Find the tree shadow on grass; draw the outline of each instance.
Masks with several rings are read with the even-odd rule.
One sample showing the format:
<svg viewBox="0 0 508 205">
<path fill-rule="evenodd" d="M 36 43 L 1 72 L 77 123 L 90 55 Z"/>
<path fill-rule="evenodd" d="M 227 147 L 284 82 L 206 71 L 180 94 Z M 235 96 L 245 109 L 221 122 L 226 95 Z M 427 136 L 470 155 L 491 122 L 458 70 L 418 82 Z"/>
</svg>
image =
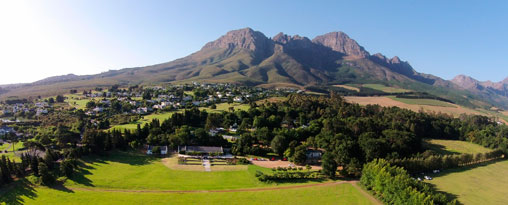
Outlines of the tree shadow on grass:
<svg viewBox="0 0 508 205">
<path fill-rule="evenodd" d="M 462 153 L 454 151 L 446 150 L 446 146 L 438 144 L 433 144 L 428 141 L 424 141 L 423 147 L 424 146 L 426 148 L 431 150 L 439 154 L 444 155 L 451 155 L 460 154 Z"/>
<path fill-rule="evenodd" d="M 36 198 L 37 196 L 36 192 L 31 183 L 26 179 L 23 178 L 18 180 L 17 181 L 5 186 L 1 189 L 0 190 L 0 204 L 18 205 L 25 204 L 25 202 L 23 198 L 24 197 L 32 199 Z"/>
<path fill-rule="evenodd" d="M 103 156 L 93 156 L 87 157 L 84 161 L 91 164 L 98 163 L 104 164 L 108 164 L 108 162 L 113 162 L 132 165 L 135 166 L 139 166 L 149 164 L 154 161 L 158 160 L 161 158 L 154 156 L 149 156 L 131 151 L 112 151 Z"/>
<path fill-rule="evenodd" d="M 85 186 L 94 187 L 93 183 L 92 182 L 89 178 L 86 177 L 86 175 L 92 175 L 92 173 L 87 169 L 85 169 L 80 167 L 75 171 L 73 175 L 70 179 L 71 180 L 78 184 L 84 185 Z"/>
<path fill-rule="evenodd" d="M 74 193 L 74 191 L 70 189 L 67 188 L 63 183 L 64 182 L 58 181 L 57 180 L 56 184 L 50 187 L 49 188 L 59 191 L 69 193 Z"/>
</svg>

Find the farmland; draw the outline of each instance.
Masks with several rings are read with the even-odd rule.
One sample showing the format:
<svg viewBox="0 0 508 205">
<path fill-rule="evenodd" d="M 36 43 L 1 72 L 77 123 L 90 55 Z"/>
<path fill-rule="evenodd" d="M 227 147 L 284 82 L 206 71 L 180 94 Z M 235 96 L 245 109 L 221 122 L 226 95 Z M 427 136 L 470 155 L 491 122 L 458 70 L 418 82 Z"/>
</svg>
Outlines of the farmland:
<svg viewBox="0 0 508 205">
<path fill-rule="evenodd" d="M 409 92 L 410 90 L 399 88 L 394 87 L 390 87 L 380 84 L 363 84 L 362 87 L 370 88 L 372 89 L 381 91 L 389 93 Z"/>
<path fill-rule="evenodd" d="M 414 104 L 410 104 L 395 100 L 389 97 L 360 97 L 346 96 L 345 99 L 350 102 L 357 103 L 361 105 L 373 104 L 377 104 L 381 106 L 390 107 L 394 106 L 402 108 L 409 109 L 416 112 L 420 111 L 440 113 L 443 113 L 451 115 L 456 116 L 456 117 L 463 113 L 466 114 L 487 115 L 479 111 L 457 105 L 450 104 L 450 106 L 438 106 L 430 105 Z M 418 103 L 418 100 L 412 100 L 412 103 Z"/>
<path fill-rule="evenodd" d="M 399 98 L 392 96 L 389 97 L 389 98 L 406 104 L 423 105 L 436 106 L 445 107 L 449 107 L 453 108 L 457 106 L 447 102 L 431 99 L 419 99 L 403 98 Z"/>
</svg>

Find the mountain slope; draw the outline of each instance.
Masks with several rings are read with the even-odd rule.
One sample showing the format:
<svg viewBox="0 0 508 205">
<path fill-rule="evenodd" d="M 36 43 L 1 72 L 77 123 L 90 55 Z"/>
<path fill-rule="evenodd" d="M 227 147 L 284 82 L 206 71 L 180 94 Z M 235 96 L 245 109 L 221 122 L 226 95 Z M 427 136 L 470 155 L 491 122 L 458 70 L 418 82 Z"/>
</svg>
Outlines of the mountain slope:
<svg viewBox="0 0 508 205">
<path fill-rule="evenodd" d="M 409 63 L 403 61 L 397 57 L 388 58 L 381 54 L 370 55 L 364 48 L 346 34 L 342 32 L 333 32 L 318 36 L 312 40 L 298 35 L 292 36 L 280 33 L 272 38 L 266 37 L 263 33 L 247 28 L 230 31 L 216 40 L 206 44 L 198 51 L 186 57 L 169 62 L 149 66 L 109 71 L 95 75 L 77 76 L 73 74 L 48 78 L 34 83 L 11 86 L 5 86 L 0 97 L 5 98 L 11 96 L 21 97 L 43 95 L 52 95 L 68 91 L 68 89 L 85 89 L 101 86 L 110 86 L 114 84 L 129 85 L 137 84 L 182 83 L 194 81 L 211 82 L 229 82 L 256 86 L 279 85 L 301 87 L 313 85 L 331 85 L 339 83 L 380 83 L 408 88 L 412 90 L 427 92 L 469 106 L 484 104 L 490 104 L 501 107 L 508 107 L 508 99 L 499 97 L 497 91 L 488 92 L 477 90 L 466 89 L 459 84 L 432 75 L 419 73 L 413 69 Z M 475 103 L 485 96 L 489 96 L 489 103 Z M 507 89 L 505 85 L 493 84 L 487 87 Z"/>
</svg>

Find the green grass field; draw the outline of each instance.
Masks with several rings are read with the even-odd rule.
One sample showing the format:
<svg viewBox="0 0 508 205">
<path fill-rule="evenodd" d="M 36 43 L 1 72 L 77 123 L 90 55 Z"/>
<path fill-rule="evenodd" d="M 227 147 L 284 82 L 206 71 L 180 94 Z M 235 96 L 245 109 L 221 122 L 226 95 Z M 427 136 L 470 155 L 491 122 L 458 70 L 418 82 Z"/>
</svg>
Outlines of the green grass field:
<svg viewBox="0 0 508 205">
<path fill-rule="evenodd" d="M 150 157 L 140 154 L 117 152 L 102 160 L 94 160 L 87 163 L 88 168 L 81 171 L 78 177 L 65 183 L 66 186 L 79 187 L 113 188 L 114 189 L 138 189 L 161 190 L 205 190 L 234 189 L 252 187 L 274 186 L 274 184 L 268 184 L 259 182 L 254 176 L 256 170 L 265 171 L 272 171 L 269 169 L 252 165 L 248 167 L 248 171 L 209 172 L 204 173 L 200 172 L 172 170 L 163 165 L 160 158 Z"/>
<path fill-rule="evenodd" d="M 398 98 L 394 96 L 390 96 L 388 97 L 394 100 L 408 104 L 423 105 L 437 106 L 446 107 L 455 107 L 454 105 L 446 102 L 432 99 L 416 99 L 402 98 Z"/>
<path fill-rule="evenodd" d="M 440 154 L 454 154 L 469 153 L 473 154 L 478 153 L 483 153 L 487 152 L 492 151 L 492 150 L 479 145 L 468 142 L 456 140 L 450 140 L 430 139 L 426 139 L 424 145 L 425 147 L 434 151 Z"/>
<path fill-rule="evenodd" d="M 381 91 L 389 93 L 407 92 L 411 91 L 410 90 L 393 87 L 389 87 L 381 84 L 363 84 L 362 87 L 365 87 Z"/>
<path fill-rule="evenodd" d="M 349 184 L 340 184 L 338 185 L 313 187 L 293 189 L 272 190 L 249 192 L 197 193 L 136 193 L 114 192 L 71 190 L 60 190 L 40 187 L 35 189 L 24 186 L 25 187 L 18 186 L 17 190 L 12 193 L 8 193 L 0 198 L 0 203 L 3 202 L 7 204 L 372 204 L 372 202 L 361 194 L 356 188 Z"/>
<path fill-rule="evenodd" d="M 0 189 L 0 204 L 199 204 L 314 204 L 372 204 L 371 200 L 364 195 L 356 188 L 349 183 L 306 187 L 293 187 L 297 185 L 311 185 L 325 181 L 296 181 L 284 183 L 261 183 L 254 176 L 255 171 L 271 172 L 272 170 L 249 164 L 247 170 L 237 171 L 214 171 L 210 172 L 173 170 L 163 165 L 160 158 L 127 152 L 113 152 L 108 157 L 90 158 L 85 158 L 86 163 L 76 176 L 61 185 L 50 188 L 32 185 L 28 180 L 24 179 Z M 258 188 L 268 188 L 268 190 L 256 190 L 238 191 L 238 189 L 255 189 Z M 192 192 L 168 192 L 163 190 L 184 191 Z"/>
<path fill-rule="evenodd" d="M 7 151 L 9 152 L 7 153 L 0 153 L 0 157 L 2 155 L 4 155 L 12 160 L 14 159 L 15 160 L 19 163 L 20 157 L 16 156 L 13 151 L 12 153 L 13 147 L 10 147 Z M 23 142 L 18 142 L 14 145 L 14 149 L 16 152 L 23 148 L 24 148 Z M 0 152 L 10 146 L 6 143 L 4 143 L 4 144 L 0 146 Z"/>
<path fill-rule="evenodd" d="M 468 167 L 457 169 L 442 171 L 439 175 L 435 175 L 433 180 L 427 182 L 435 185 L 438 190 L 444 191 L 456 196 L 461 203 L 466 204 L 486 204 L 493 205 L 498 204 L 500 205 L 508 203 L 508 161 L 504 160 L 505 161 L 498 161 L 481 166 Z"/>
</svg>

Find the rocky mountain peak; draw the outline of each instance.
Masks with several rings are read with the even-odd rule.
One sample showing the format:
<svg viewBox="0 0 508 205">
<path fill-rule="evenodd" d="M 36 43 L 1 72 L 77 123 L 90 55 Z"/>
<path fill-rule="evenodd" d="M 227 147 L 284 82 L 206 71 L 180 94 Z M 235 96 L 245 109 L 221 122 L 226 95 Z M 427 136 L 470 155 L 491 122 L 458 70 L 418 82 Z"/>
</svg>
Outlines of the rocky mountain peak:
<svg viewBox="0 0 508 205">
<path fill-rule="evenodd" d="M 400 64 L 401 63 L 401 59 L 397 56 L 394 56 L 391 60 L 390 58 L 390 62 L 393 64 Z"/>
<path fill-rule="evenodd" d="M 342 32 L 333 32 L 315 37 L 312 41 L 313 42 L 320 45 L 331 48 L 332 50 L 351 56 L 365 58 L 369 56 L 369 53 L 361 46 L 354 40 L 352 39 L 346 34 Z"/>
<path fill-rule="evenodd" d="M 235 48 L 241 48 L 248 49 L 254 51 L 265 50 L 269 45 L 270 40 L 262 33 L 258 31 L 255 31 L 250 28 L 241 29 L 230 31 L 216 40 L 208 43 L 202 49 L 211 48 L 224 48 L 228 49 Z"/>
<path fill-rule="evenodd" d="M 457 76 L 450 81 L 454 83 L 457 85 L 458 85 L 463 88 L 470 89 L 472 88 L 479 89 L 481 88 L 480 82 L 477 80 L 469 76 L 463 75 L 459 75 Z"/>
</svg>

